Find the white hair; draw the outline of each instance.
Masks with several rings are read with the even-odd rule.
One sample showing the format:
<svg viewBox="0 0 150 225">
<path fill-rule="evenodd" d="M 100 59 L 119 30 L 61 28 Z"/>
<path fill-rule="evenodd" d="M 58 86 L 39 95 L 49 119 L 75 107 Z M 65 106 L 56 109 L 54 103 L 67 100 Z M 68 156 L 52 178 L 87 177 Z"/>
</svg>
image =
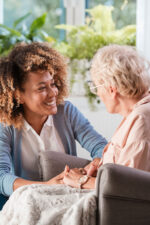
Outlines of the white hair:
<svg viewBox="0 0 150 225">
<path fill-rule="evenodd" d="M 116 87 L 120 94 L 124 96 L 130 97 L 137 98 L 141 96 L 146 92 L 147 92 L 150 86 L 150 77 L 148 69 L 149 63 L 145 59 L 138 55 L 138 54 L 134 48 L 130 46 L 124 46 L 113 44 L 114 45 L 105 46 L 98 50 L 93 59 L 91 69 L 91 73 L 92 77 L 101 83 L 104 83 L 105 86 L 111 86 L 109 85 Z"/>
</svg>

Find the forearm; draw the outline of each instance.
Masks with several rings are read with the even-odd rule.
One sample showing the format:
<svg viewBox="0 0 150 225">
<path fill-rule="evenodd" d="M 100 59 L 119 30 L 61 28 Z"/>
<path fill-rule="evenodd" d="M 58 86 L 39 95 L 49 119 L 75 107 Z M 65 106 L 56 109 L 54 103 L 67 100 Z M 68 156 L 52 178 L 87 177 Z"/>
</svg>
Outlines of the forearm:
<svg viewBox="0 0 150 225">
<path fill-rule="evenodd" d="M 13 191 L 14 191 L 18 188 L 25 185 L 38 184 L 47 184 L 47 183 L 42 181 L 40 182 L 41 181 L 36 181 L 26 180 L 21 178 L 17 178 L 14 182 L 13 187 Z"/>
<path fill-rule="evenodd" d="M 64 172 L 62 172 L 62 173 L 51 179 L 47 181 L 35 181 L 27 180 L 20 178 L 18 178 L 14 181 L 13 186 L 13 191 L 14 191 L 18 188 L 25 185 L 37 184 L 50 185 L 62 184 L 63 182 L 62 180 L 64 176 Z"/>
</svg>

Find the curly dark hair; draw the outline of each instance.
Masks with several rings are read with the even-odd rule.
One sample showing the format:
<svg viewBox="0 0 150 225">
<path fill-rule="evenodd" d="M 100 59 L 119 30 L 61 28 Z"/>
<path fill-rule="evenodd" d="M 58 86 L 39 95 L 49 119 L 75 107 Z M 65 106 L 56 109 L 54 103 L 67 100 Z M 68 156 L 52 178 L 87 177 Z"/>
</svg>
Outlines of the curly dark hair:
<svg viewBox="0 0 150 225">
<path fill-rule="evenodd" d="M 58 89 L 57 105 L 63 102 L 64 98 L 68 95 L 67 74 L 67 65 L 65 60 L 63 56 L 58 53 L 57 51 L 50 47 L 48 43 L 43 43 L 33 42 L 29 44 L 24 43 L 20 43 L 15 46 L 7 57 L 2 57 L 0 60 L 0 122 L 1 122 L 7 125 L 12 125 L 17 128 L 19 128 L 22 126 L 23 118 L 23 107 L 20 103 L 20 91 L 23 91 L 22 86 L 26 80 L 29 72 L 34 72 L 39 70 L 48 71 L 53 75 L 54 81 Z"/>
</svg>

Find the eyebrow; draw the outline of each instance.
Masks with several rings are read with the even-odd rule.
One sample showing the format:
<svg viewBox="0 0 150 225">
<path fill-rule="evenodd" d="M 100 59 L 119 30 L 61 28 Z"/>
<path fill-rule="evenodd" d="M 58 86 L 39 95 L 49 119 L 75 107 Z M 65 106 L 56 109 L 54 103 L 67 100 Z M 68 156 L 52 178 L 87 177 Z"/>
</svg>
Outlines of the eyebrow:
<svg viewBox="0 0 150 225">
<path fill-rule="evenodd" d="M 36 85 L 39 85 L 44 84 L 44 86 L 46 82 L 41 82 Z M 49 80 L 53 82 L 54 82 L 54 81 L 53 77 L 52 79 Z"/>
</svg>

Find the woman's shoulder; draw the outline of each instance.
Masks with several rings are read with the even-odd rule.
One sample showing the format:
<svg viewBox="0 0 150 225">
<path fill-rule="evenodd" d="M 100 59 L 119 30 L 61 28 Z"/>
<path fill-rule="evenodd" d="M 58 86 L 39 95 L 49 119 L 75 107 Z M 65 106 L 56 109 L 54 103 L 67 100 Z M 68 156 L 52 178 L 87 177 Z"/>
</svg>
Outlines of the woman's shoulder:
<svg viewBox="0 0 150 225">
<path fill-rule="evenodd" d="M 54 115 L 55 119 L 56 117 L 58 118 L 62 117 L 68 119 L 72 121 L 76 121 L 77 122 L 78 120 L 82 120 L 83 121 L 87 119 L 84 116 L 76 106 L 69 101 L 64 101 L 63 103 L 58 106 L 58 110 L 56 115 Z"/>
<path fill-rule="evenodd" d="M 139 140 L 141 140 L 140 141 L 145 139 L 149 141 L 150 141 L 150 103 L 146 103 L 148 104 L 143 104 L 136 107 L 129 117 L 126 122 L 126 126 L 131 129 L 129 129 L 132 137 L 131 137 L 133 140 L 133 136 L 136 141 Z"/>
<path fill-rule="evenodd" d="M 9 126 L 3 123 L 0 123 L 0 130 L 11 130 L 12 128 L 12 126 Z"/>
<path fill-rule="evenodd" d="M 0 135 L 12 135 L 14 133 L 19 133 L 22 131 L 20 130 L 19 130 L 13 126 L 11 124 L 10 126 L 2 123 L 0 123 Z"/>
<path fill-rule="evenodd" d="M 58 110 L 64 110 L 66 112 L 70 112 L 77 111 L 78 110 L 76 106 L 72 103 L 69 101 L 67 100 L 58 105 Z"/>
<path fill-rule="evenodd" d="M 130 117 L 134 119 L 135 118 L 140 119 L 138 120 L 149 121 L 150 123 L 150 102 L 147 102 L 147 103 L 136 106 L 130 116 Z"/>
<path fill-rule="evenodd" d="M 146 116 L 150 118 L 150 94 L 147 94 L 147 95 L 140 100 L 140 101 L 135 104 L 132 114 L 134 116 L 135 114 L 135 116 L 139 115 L 140 117 L 144 117 Z"/>
</svg>

